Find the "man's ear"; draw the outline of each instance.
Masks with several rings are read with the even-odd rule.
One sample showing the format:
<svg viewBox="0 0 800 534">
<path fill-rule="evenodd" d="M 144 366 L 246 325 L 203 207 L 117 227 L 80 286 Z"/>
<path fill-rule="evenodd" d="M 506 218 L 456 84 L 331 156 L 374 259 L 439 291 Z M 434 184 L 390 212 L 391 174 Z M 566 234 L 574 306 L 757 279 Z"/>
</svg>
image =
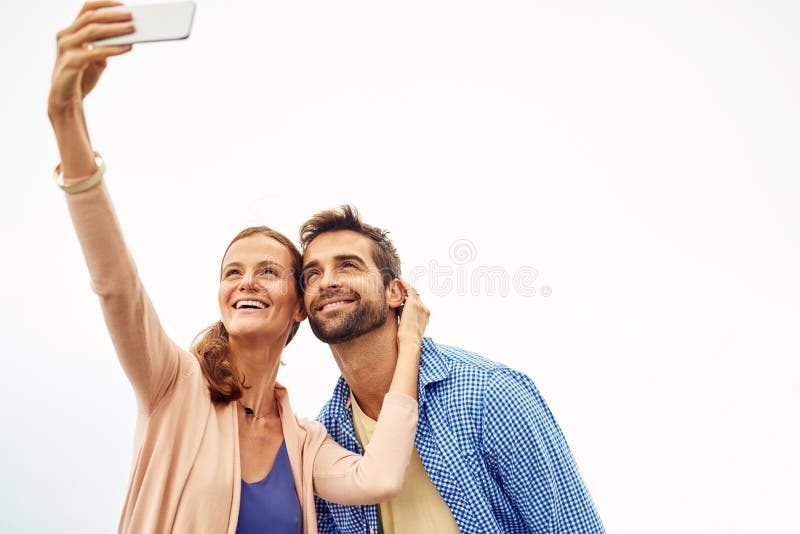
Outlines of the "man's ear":
<svg viewBox="0 0 800 534">
<path fill-rule="evenodd" d="M 400 308 L 405 301 L 406 296 L 405 291 L 399 279 L 392 279 L 386 289 L 386 297 L 387 303 L 390 307 L 395 309 Z"/>
</svg>

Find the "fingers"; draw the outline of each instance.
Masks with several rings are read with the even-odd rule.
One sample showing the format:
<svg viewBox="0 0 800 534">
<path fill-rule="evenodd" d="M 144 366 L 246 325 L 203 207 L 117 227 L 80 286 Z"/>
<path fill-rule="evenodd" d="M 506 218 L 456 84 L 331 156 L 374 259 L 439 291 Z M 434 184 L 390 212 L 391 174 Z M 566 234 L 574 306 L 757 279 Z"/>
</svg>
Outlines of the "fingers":
<svg viewBox="0 0 800 534">
<path fill-rule="evenodd" d="M 133 32 L 134 28 L 133 24 L 129 22 L 117 22 L 115 23 L 91 23 L 74 33 L 66 35 L 59 40 L 59 51 L 62 53 L 70 49 L 81 48 L 89 42 L 105 38 L 118 36 L 128 34 Z"/>
<path fill-rule="evenodd" d="M 415 296 L 419 298 L 419 294 L 408 282 L 401 278 L 396 279 L 399 281 L 406 294 L 406 298 Z"/>
<path fill-rule="evenodd" d="M 79 69 L 91 62 L 97 63 L 99 67 L 104 67 L 106 58 L 123 54 L 128 52 L 132 49 L 132 45 L 114 45 L 112 46 L 98 46 L 91 49 L 87 48 L 72 49 L 66 52 L 63 59 L 62 67 L 68 69 Z"/>
<path fill-rule="evenodd" d="M 397 279 L 400 283 L 403 289 L 406 291 L 411 287 L 405 280 L 401 278 L 397 278 Z"/>
<path fill-rule="evenodd" d="M 96 1 L 89 1 L 84 3 L 80 11 L 78 16 L 82 15 L 86 12 L 99 9 L 105 7 L 111 7 L 115 6 L 124 5 L 120 2 L 109 0 L 98 0 Z"/>
<path fill-rule="evenodd" d="M 92 8 L 87 10 L 86 6 L 108 7 L 122 4 L 115 2 L 91 2 L 84 5 L 84 9 L 72 24 L 58 33 L 57 38 L 58 51 L 61 53 L 70 48 L 83 46 L 86 42 L 100 38 L 126 34 L 133 31 L 132 21 L 132 13 L 120 10 L 106 10 L 96 11 Z M 130 28 L 117 25 L 111 30 L 111 23 L 126 23 L 131 24 Z M 110 34 L 106 32 L 119 32 Z"/>
<path fill-rule="evenodd" d="M 127 22 L 131 21 L 133 17 L 130 12 L 119 10 L 102 10 L 100 11 L 90 11 L 78 17 L 69 28 L 73 33 L 78 31 L 90 24 L 95 23 Z"/>
<path fill-rule="evenodd" d="M 409 283 L 402 279 L 398 278 L 398 280 L 406 293 L 406 297 L 403 304 L 404 308 L 413 307 L 423 319 L 427 322 L 427 318 L 430 312 L 425 306 L 422 301 L 420 295 Z"/>
<path fill-rule="evenodd" d="M 101 62 L 103 69 L 106 63 L 105 59 L 109 57 L 121 55 L 126 53 L 132 50 L 133 45 L 106 45 L 104 46 L 96 46 L 89 51 L 95 59 L 96 61 Z"/>
<path fill-rule="evenodd" d="M 422 343 L 423 337 L 429 321 L 430 312 L 423 303 L 418 292 L 409 284 L 404 280 L 398 279 L 406 295 L 402 308 L 398 330 L 398 343 L 410 343 L 417 347 Z"/>
</svg>

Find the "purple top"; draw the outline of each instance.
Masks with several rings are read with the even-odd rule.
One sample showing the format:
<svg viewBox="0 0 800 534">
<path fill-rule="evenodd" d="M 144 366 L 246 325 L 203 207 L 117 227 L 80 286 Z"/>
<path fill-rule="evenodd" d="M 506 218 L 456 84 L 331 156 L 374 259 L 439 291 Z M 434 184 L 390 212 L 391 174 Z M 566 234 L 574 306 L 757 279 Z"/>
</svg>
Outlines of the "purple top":
<svg viewBox="0 0 800 534">
<path fill-rule="evenodd" d="M 297 534 L 301 533 L 302 514 L 284 441 L 279 450 L 271 471 L 260 481 L 249 483 L 242 480 L 240 506 L 236 534 L 260 534 L 264 533 L 287 534 Z"/>
</svg>

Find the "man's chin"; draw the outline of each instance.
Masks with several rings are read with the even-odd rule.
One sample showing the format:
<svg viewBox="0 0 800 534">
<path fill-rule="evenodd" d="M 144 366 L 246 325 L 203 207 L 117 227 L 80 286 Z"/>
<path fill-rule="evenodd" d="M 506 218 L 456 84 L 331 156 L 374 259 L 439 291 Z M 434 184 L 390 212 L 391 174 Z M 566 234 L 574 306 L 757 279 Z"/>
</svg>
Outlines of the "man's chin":
<svg viewBox="0 0 800 534">
<path fill-rule="evenodd" d="M 322 317 L 318 314 L 309 317 L 309 321 L 312 331 L 316 337 L 325 343 L 333 345 L 348 342 L 369 333 L 385 324 L 388 314 L 388 309 L 385 304 L 381 307 L 371 306 L 367 303 L 363 303 L 357 309 L 343 313 L 326 314 Z"/>
<path fill-rule="evenodd" d="M 383 322 L 378 322 L 367 327 L 363 324 L 354 328 L 346 323 L 342 324 L 323 324 L 310 320 L 309 322 L 313 333 L 319 340 L 327 344 L 334 345 L 348 342 L 364 335 L 380 327 Z"/>
<path fill-rule="evenodd" d="M 351 340 L 361 335 L 360 332 L 350 329 L 344 328 L 340 325 L 325 325 L 309 320 L 311 329 L 315 336 L 321 341 L 328 344 L 340 344 Z"/>
<path fill-rule="evenodd" d="M 357 333 L 341 334 L 338 333 L 333 335 L 326 335 L 324 336 L 317 334 L 317 338 L 321 341 L 327 344 L 332 345 L 337 345 L 345 343 L 357 338 L 362 334 Z"/>
</svg>

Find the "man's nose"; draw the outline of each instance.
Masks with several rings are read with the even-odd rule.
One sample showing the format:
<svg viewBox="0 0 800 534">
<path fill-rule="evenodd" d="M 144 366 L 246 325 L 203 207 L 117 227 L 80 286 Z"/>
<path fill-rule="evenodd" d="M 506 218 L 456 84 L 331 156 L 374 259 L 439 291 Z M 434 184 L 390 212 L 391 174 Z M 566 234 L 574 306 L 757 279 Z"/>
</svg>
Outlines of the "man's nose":
<svg viewBox="0 0 800 534">
<path fill-rule="evenodd" d="M 333 270 L 328 270 L 321 275 L 319 282 L 319 287 L 320 291 L 324 291 L 330 288 L 336 288 L 340 286 L 340 281 L 335 271 Z"/>
</svg>

